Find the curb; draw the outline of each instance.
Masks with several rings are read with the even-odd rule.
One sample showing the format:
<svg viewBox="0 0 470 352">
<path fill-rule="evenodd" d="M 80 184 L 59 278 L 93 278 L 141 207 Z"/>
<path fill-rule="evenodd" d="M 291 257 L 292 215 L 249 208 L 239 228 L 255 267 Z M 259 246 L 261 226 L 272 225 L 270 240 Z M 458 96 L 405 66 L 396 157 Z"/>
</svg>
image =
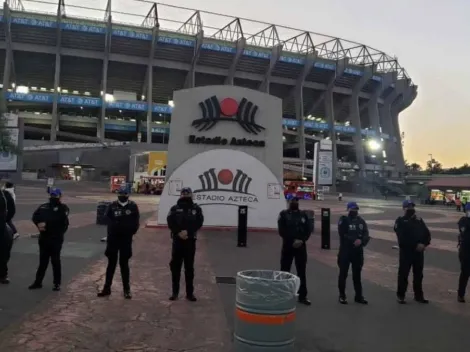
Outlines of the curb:
<svg viewBox="0 0 470 352">
<path fill-rule="evenodd" d="M 203 226 L 200 231 L 236 231 L 238 227 L 218 226 Z M 248 228 L 247 230 L 248 232 L 252 232 L 277 233 L 277 229 L 269 228 Z M 145 228 L 160 229 L 168 229 L 168 225 L 158 224 L 154 221 L 153 221 L 146 223 Z"/>
</svg>

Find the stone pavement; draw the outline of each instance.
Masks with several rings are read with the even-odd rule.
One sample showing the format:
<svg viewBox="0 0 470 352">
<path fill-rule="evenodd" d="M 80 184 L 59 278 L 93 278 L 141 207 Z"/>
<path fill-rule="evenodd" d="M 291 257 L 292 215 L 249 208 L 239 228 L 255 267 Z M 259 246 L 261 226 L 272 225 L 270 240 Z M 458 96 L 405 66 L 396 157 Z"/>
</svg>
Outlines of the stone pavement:
<svg viewBox="0 0 470 352">
<path fill-rule="evenodd" d="M 103 281 L 105 266 L 101 248 L 96 242 L 99 237 L 95 224 L 71 229 L 70 248 L 66 252 L 70 265 L 78 268 L 68 272 L 69 281 L 60 293 L 41 291 L 34 295 L 16 284 L 15 279 L 10 287 L 0 287 L 0 330 L 0 351 L 94 351 L 98 352 L 135 351 L 193 351 L 197 352 L 230 351 L 233 320 L 235 289 L 233 285 L 215 283 L 215 277 L 234 277 L 237 271 L 247 269 L 277 269 L 279 265 L 280 239 L 276 233 L 249 233 L 248 248 L 236 248 L 235 233 L 204 230 L 199 236 L 196 263 L 196 293 L 200 301 L 191 303 L 184 300 L 168 302 L 170 279 L 169 275 L 170 239 L 166 230 L 142 229 L 135 238 L 131 272 L 134 299 L 130 301 L 123 300 L 118 269 L 112 297 L 97 300 L 96 293 Z M 367 248 L 363 277 L 365 293 L 371 304 L 367 306 L 350 305 L 342 306 L 337 303 L 336 224 L 339 215 L 344 212 L 344 204 L 328 201 L 302 204 L 317 211 L 324 206 L 332 209 L 332 251 L 320 250 L 319 226 L 309 242 L 308 286 L 313 305 L 309 307 L 298 306 L 297 319 L 297 352 L 364 352 L 459 351 L 464 349 L 470 342 L 467 326 L 470 322 L 470 305 L 457 304 L 455 295 L 459 268 L 456 251 L 457 221 L 461 214 L 422 207 L 417 209 L 428 224 L 433 234 L 433 243 L 426 255 L 425 292 L 431 303 L 428 307 L 411 303 L 406 306 L 397 305 L 395 299 L 397 252 L 393 247 L 396 241 L 392 229 L 394 220 L 401 212 L 398 204 L 372 203 L 360 204 L 362 213 L 369 224 L 372 240 Z M 19 308 L 23 299 L 29 309 L 19 309 L 24 313 L 15 315 L 7 309 L 13 321 L 2 325 L 2 315 L 7 307 L 1 305 L 5 299 Z M 37 257 L 20 246 L 32 239 L 20 239 L 17 248 L 22 262 L 31 261 L 34 268 L 25 271 L 34 272 Z M 21 274 L 17 260 L 12 276 Z M 82 220 L 76 219 L 76 223 L 87 222 L 85 213 Z M 351 297 L 352 284 L 347 282 Z M 79 264 L 71 264 L 73 260 L 80 260 Z M 19 299 L 6 298 L 12 295 Z"/>
</svg>

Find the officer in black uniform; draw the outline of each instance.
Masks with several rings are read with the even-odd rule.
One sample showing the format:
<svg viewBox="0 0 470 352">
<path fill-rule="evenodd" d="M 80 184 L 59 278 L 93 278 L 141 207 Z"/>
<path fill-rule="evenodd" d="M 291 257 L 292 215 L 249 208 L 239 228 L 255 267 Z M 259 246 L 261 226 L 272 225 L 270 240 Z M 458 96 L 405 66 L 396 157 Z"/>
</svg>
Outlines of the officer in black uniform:
<svg viewBox="0 0 470 352">
<path fill-rule="evenodd" d="M 470 275 L 470 202 L 465 205 L 466 216 L 462 217 L 458 222 L 459 234 L 459 257 L 461 268 L 459 279 L 458 294 L 458 301 L 465 304 L 465 297 L 466 289 Z"/>
<path fill-rule="evenodd" d="M 13 236 L 13 230 L 6 225 L 11 221 L 14 216 L 16 212 L 15 202 L 13 198 L 10 193 L 2 190 L 0 192 L 0 284 L 9 284 L 10 280 L 8 276 L 8 264 L 10 257 L 14 237 Z"/>
<path fill-rule="evenodd" d="M 36 278 L 33 284 L 29 286 L 29 290 L 33 290 L 42 288 L 42 283 L 50 260 L 52 265 L 53 275 L 53 291 L 60 291 L 61 279 L 61 251 L 64 240 L 64 235 L 68 228 L 69 224 L 69 210 L 68 206 L 61 202 L 61 198 L 62 194 L 61 190 L 57 188 L 50 189 L 50 197 L 49 202 L 41 205 L 33 214 L 32 220 L 39 230 L 39 237 L 38 241 L 40 254 L 39 255 L 39 265 L 36 274 Z"/>
<path fill-rule="evenodd" d="M 399 262 L 397 292 L 397 300 L 401 305 L 406 303 L 405 299 L 408 283 L 408 279 L 411 268 L 413 269 L 413 283 L 414 297 L 415 301 L 425 304 L 430 302 L 424 298 L 422 285 L 424 262 L 424 250 L 430 245 L 431 239 L 431 233 L 421 217 L 416 217 L 415 205 L 412 201 L 406 200 L 403 203 L 404 216 L 400 216 L 396 220 L 394 228 L 397 236 L 399 249 Z"/>
<path fill-rule="evenodd" d="M 167 217 L 167 223 L 171 232 L 172 244 L 172 254 L 170 266 L 172 277 L 172 294 L 169 299 L 172 301 L 177 300 L 179 294 L 181 270 L 184 262 L 186 292 L 186 299 L 193 302 L 198 301 L 194 295 L 194 287 L 193 283 L 194 277 L 194 265 L 196 246 L 197 232 L 202 226 L 204 222 L 204 218 L 202 210 L 193 200 L 192 190 L 188 187 L 181 189 L 180 198 L 175 205 L 171 208 Z"/>
<path fill-rule="evenodd" d="M 281 271 L 290 272 L 293 260 L 295 260 L 296 271 L 300 281 L 300 285 L 298 293 L 298 299 L 300 303 L 307 305 L 311 305 L 311 303 L 307 298 L 306 270 L 307 256 L 306 242 L 309 238 L 314 229 L 314 220 L 309 218 L 306 212 L 299 210 L 299 198 L 293 197 L 289 203 L 289 208 L 280 212 L 278 219 L 278 231 L 283 240 L 281 255 Z"/>
<path fill-rule="evenodd" d="M 349 202 L 347 205 L 348 216 L 344 215 L 340 217 L 338 225 L 338 231 L 340 239 L 340 246 L 337 261 L 339 268 L 338 289 L 339 287 L 339 302 L 342 304 L 347 304 L 346 289 L 346 281 L 350 265 L 352 268 L 352 276 L 355 293 L 355 302 L 366 305 L 368 302 L 363 295 L 361 277 L 362 268 L 364 263 L 364 253 L 363 248 L 367 245 L 370 240 L 368 228 L 364 219 L 358 215 L 359 207 L 356 202 Z"/>
<path fill-rule="evenodd" d="M 129 200 L 128 190 L 124 187 L 118 190 L 118 199 L 110 204 L 106 211 L 106 217 L 108 222 L 107 231 L 107 244 L 105 254 L 108 260 L 105 283 L 103 289 L 96 295 L 99 297 L 105 297 L 111 295 L 111 287 L 119 256 L 119 263 L 123 286 L 124 296 L 127 300 L 132 298 L 130 287 L 130 277 L 129 260 L 132 256 L 132 245 L 133 237 L 138 231 L 140 224 L 140 215 L 138 207 L 136 203 Z"/>
</svg>

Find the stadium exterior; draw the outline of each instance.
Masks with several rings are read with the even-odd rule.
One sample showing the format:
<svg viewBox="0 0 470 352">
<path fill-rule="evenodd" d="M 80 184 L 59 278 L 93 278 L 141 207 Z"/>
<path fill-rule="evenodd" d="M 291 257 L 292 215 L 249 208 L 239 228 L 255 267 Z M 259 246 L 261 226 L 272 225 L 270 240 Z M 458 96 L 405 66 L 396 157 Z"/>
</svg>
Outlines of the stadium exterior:
<svg viewBox="0 0 470 352">
<path fill-rule="evenodd" d="M 83 135 L 86 140 L 134 140 L 165 143 L 171 126 L 172 94 L 174 90 L 206 85 L 223 84 L 237 85 L 266 92 L 283 99 L 284 155 L 286 162 L 293 164 L 310 159 L 314 142 L 323 138 L 331 138 L 337 170 L 352 168 L 389 177 L 398 175 L 405 170 L 398 116 L 417 97 L 417 88 L 394 57 L 361 44 L 308 32 L 220 15 L 228 24 L 220 29 L 215 29 L 202 20 L 207 13 L 197 10 L 175 30 L 166 30 L 163 22 L 177 23 L 161 16 L 162 9 L 176 7 L 148 4 L 150 10 L 140 26 L 115 23 L 110 1 L 103 21 L 68 17 L 64 0 L 59 0 L 56 16 L 27 12 L 19 0 L 5 2 L 1 16 L 0 37 L 0 61 L 3 86 L 10 110 L 17 110 L 25 122 L 27 138 L 49 138 L 53 141 L 64 140 L 71 136 Z M 125 101 L 112 98 L 120 91 L 134 97 Z M 257 28 L 266 27 L 253 35 L 245 33 L 246 27 Z"/>
</svg>

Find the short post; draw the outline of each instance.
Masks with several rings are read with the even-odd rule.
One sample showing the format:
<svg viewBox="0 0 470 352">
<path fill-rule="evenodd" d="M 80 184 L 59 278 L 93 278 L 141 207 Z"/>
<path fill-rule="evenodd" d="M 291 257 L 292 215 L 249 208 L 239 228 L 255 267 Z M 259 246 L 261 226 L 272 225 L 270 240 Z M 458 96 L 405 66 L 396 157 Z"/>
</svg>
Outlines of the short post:
<svg viewBox="0 0 470 352">
<path fill-rule="evenodd" d="M 240 247 L 246 247 L 247 245 L 247 229 L 248 211 L 248 207 L 246 206 L 239 206 L 238 209 L 238 227 L 237 242 L 237 246 Z"/>
<path fill-rule="evenodd" d="M 341 201 L 342 201 L 342 197 L 343 197 L 342 193 L 339 193 L 338 196 L 338 200 Z"/>
<path fill-rule="evenodd" d="M 330 232 L 331 232 L 330 225 L 330 221 L 331 213 L 330 208 L 322 208 L 321 211 L 321 248 L 324 249 L 328 249 L 328 251 L 331 247 L 331 243 Z"/>
</svg>

